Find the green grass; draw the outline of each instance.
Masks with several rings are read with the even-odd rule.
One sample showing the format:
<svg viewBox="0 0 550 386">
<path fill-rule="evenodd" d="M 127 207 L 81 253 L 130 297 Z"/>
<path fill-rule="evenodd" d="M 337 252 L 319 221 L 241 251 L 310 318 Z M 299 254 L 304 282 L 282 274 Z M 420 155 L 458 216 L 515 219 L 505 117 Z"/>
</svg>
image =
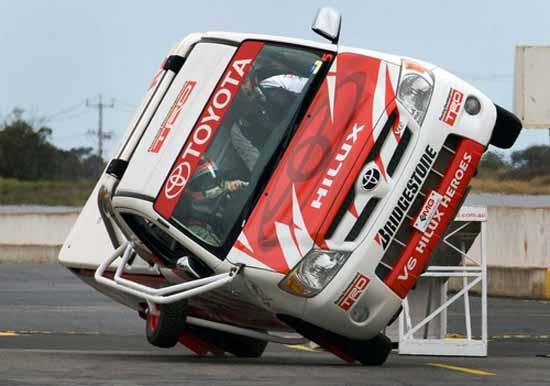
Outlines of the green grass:
<svg viewBox="0 0 550 386">
<path fill-rule="evenodd" d="M 6 179 L 0 178 L 0 205 L 40 205 L 83 206 L 94 187 L 96 182 L 84 180 L 76 181 L 21 181 L 14 179 Z M 520 194 L 537 195 L 550 194 L 550 176 L 538 177 L 528 181 L 503 178 L 496 173 L 491 176 L 475 177 L 471 183 L 473 192 L 501 193 L 506 194 Z"/>
<path fill-rule="evenodd" d="M 21 181 L 14 179 L 8 179 L 0 178 L 0 205 L 40 205 L 83 206 L 95 185 L 95 181 Z"/>
<path fill-rule="evenodd" d="M 534 178 L 530 180 L 519 180 L 501 177 L 498 174 L 493 177 L 474 178 L 471 183 L 473 193 L 474 192 L 501 193 L 506 194 L 544 195 L 550 195 L 550 176 L 543 176 Z"/>
</svg>

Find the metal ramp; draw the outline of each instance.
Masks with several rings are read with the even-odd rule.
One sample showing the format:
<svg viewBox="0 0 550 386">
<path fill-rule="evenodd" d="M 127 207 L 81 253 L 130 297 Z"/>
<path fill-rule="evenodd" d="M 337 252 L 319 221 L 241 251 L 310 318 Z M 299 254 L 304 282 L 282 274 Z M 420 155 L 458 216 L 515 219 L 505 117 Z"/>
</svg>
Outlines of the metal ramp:
<svg viewBox="0 0 550 386">
<path fill-rule="evenodd" d="M 403 311 L 399 318 L 398 329 L 387 333 L 398 342 L 398 354 L 411 355 L 458 356 L 487 357 L 487 266 L 486 262 L 487 240 L 486 224 L 487 210 L 481 207 L 462 207 L 447 232 L 430 265 L 418 281 L 416 287 L 403 302 Z M 464 334 L 448 336 L 448 310 L 452 305 L 457 306 L 462 299 L 464 310 Z M 470 292 L 475 289 L 480 295 L 480 311 L 476 318 L 472 318 Z M 473 326 L 480 336 L 475 337 L 472 331 L 472 321 L 480 323 Z M 453 292 L 449 293 L 450 286 Z"/>
</svg>

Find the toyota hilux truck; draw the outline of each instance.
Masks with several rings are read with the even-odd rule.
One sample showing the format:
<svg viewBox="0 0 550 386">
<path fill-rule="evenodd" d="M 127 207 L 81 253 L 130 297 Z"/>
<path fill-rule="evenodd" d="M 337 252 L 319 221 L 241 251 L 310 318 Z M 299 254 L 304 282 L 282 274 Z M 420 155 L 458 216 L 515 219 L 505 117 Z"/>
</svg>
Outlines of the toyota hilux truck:
<svg viewBox="0 0 550 386">
<path fill-rule="evenodd" d="M 437 66 L 414 59 L 338 45 L 341 16 L 331 8 L 319 10 L 312 29 L 329 40 L 325 43 L 272 36 L 215 32 L 191 34 L 181 41 L 163 61 L 116 155 L 111 159 L 61 251 L 59 261 L 92 287 L 134 310 L 144 319 L 147 341 L 158 347 L 171 347 L 180 342 L 198 354 L 232 354 L 244 357 L 260 357 L 268 342 L 290 344 L 309 340 L 347 361 L 371 365 L 383 365 L 393 344 L 382 332 L 398 315 L 403 301 L 429 263 L 432 254 L 465 197 L 471 179 L 488 144 L 506 148 L 512 146 L 522 128 L 519 120 L 471 85 Z"/>
</svg>

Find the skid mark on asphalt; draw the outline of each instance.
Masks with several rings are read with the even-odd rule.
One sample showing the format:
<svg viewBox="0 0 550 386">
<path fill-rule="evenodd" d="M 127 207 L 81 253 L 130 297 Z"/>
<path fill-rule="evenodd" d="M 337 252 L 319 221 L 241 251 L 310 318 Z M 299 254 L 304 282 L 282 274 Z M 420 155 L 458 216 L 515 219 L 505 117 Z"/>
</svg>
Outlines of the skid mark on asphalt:
<svg viewBox="0 0 550 386">
<path fill-rule="evenodd" d="M 468 368 L 449 365 L 438 363 L 428 363 L 429 366 L 446 369 L 448 370 L 466 373 L 475 375 L 492 376 L 497 374 L 486 371 L 475 369 Z"/>
</svg>

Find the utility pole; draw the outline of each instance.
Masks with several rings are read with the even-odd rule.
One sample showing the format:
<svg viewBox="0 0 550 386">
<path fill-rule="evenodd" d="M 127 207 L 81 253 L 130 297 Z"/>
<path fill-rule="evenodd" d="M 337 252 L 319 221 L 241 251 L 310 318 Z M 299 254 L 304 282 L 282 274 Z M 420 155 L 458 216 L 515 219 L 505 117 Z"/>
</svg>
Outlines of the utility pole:
<svg viewBox="0 0 550 386">
<path fill-rule="evenodd" d="M 101 93 L 98 98 L 98 103 L 96 104 L 89 103 L 88 99 L 86 99 L 86 106 L 92 108 L 98 108 L 98 130 L 89 130 L 88 134 L 97 136 L 98 142 L 98 156 L 103 160 L 103 141 L 108 140 L 112 138 L 112 132 L 103 132 L 103 108 L 114 108 L 114 101 L 112 98 L 111 103 L 107 104 L 102 102 L 102 98 Z"/>
</svg>

